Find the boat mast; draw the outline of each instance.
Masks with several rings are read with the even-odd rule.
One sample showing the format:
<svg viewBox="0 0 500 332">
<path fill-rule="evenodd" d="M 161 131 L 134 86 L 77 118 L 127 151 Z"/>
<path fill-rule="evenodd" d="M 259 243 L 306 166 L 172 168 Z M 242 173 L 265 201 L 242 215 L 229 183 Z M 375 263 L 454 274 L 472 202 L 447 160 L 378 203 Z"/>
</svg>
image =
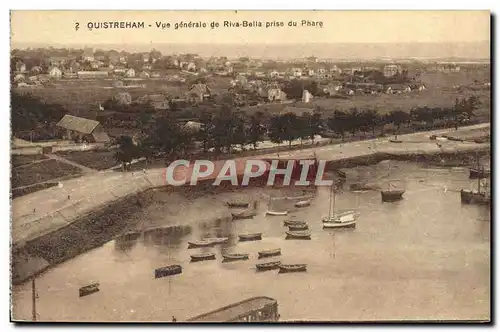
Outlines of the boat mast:
<svg viewBox="0 0 500 332">
<path fill-rule="evenodd" d="M 332 185 L 329 192 L 329 212 L 328 217 L 331 218 L 332 216 L 332 201 L 333 187 L 333 183 Z"/>
<path fill-rule="evenodd" d="M 481 177 L 482 177 L 480 165 L 479 156 L 477 153 L 477 165 L 478 165 L 477 169 L 478 175 L 477 173 L 478 183 L 478 193 L 481 193 Z"/>
<path fill-rule="evenodd" d="M 32 321 L 35 322 L 36 322 L 37 315 L 36 310 L 36 290 L 35 281 L 35 277 L 33 277 L 32 280 Z"/>
</svg>

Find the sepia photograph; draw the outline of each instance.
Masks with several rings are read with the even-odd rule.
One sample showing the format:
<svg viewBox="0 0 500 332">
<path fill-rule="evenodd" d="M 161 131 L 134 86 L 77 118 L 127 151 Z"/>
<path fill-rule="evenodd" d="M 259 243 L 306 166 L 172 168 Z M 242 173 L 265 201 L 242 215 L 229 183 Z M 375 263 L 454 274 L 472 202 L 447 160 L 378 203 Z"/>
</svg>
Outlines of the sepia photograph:
<svg viewBox="0 0 500 332">
<path fill-rule="evenodd" d="M 157 322 L 177 325 L 201 323 L 386 323 L 445 322 L 490 323 L 492 319 L 491 162 L 492 69 L 491 48 L 492 13 L 487 10 L 350 10 L 183 10 L 10 10 L 10 288 L 10 322 L 93 323 Z"/>
</svg>

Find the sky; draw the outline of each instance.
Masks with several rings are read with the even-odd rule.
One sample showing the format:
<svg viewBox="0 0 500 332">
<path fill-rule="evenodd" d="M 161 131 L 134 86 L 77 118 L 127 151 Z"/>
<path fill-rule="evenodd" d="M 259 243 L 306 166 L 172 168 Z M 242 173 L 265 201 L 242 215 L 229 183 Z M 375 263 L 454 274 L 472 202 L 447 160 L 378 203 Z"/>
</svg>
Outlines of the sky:
<svg viewBox="0 0 500 332">
<path fill-rule="evenodd" d="M 11 11 L 11 40 L 13 44 L 20 43 L 75 44 L 125 44 L 144 43 L 227 44 L 274 44 L 315 43 L 406 43 L 410 42 L 433 43 L 454 43 L 490 41 L 490 11 L 237 11 L 67 11 Z M 145 22 L 145 29 L 87 29 L 88 24 L 117 21 L 134 22 Z M 247 21 L 272 22 L 283 22 L 284 27 L 252 28 L 223 27 L 223 21 L 239 22 Z M 168 22 L 172 25 L 181 22 L 207 22 L 207 28 L 196 28 L 164 29 L 155 27 L 157 22 Z M 323 27 L 313 26 L 301 26 L 302 19 L 314 22 L 322 22 Z M 219 27 L 213 29 L 209 26 L 211 22 L 219 22 Z M 288 21 L 298 22 L 297 27 L 288 27 Z M 75 29 L 77 22 L 79 29 Z"/>
</svg>

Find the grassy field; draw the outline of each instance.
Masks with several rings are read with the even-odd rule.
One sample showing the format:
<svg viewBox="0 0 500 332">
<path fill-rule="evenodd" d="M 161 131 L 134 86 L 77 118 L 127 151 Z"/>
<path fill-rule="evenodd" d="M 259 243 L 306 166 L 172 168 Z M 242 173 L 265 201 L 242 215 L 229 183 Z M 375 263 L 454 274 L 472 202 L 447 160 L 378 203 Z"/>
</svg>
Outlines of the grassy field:
<svg viewBox="0 0 500 332">
<path fill-rule="evenodd" d="M 49 160 L 12 169 L 11 176 L 11 187 L 13 188 L 32 185 L 36 183 L 43 182 L 70 176 L 81 174 L 81 170 L 68 164 L 51 159 Z"/>
<path fill-rule="evenodd" d="M 94 151 L 90 152 L 82 151 L 74 151 L 72 152 L 58 152 L 57 154 L 69 160 L 84 166 L 94 169 L 99 170 L 103 170 L 107 169 L 116 165 L 117 163 L 113 156 L 115 152 L 109 151 Z"/>
<path fill-rule="evenodd" d="M 321 99 L 313 100 L 311 104 L 327 111 L 336 109 L 343 110 L 347 110 L 354 107 L 358 108 L 362 110 L 372 108 L 377 109 L 382 115 L 393 110 L 398 110 L 409 111 L 413 108 L 420 107 L 453 107 L 456 98 L 465 98 L 474 95 L 478 96 L 482 104 L 481 106 L 482 112 L 489 111 L 491 102 L 491 96 L 490 91 L 460 92 L 456 91 L 436 90 L 429 89 L 421 92 L 415 92 L 397 95 L 383 94 L 373 96 L 369 95 L 353 96 L 348 99 Z M 299 107 L 306 107 L 301 103 L 295 103 Z"/>
</svg>

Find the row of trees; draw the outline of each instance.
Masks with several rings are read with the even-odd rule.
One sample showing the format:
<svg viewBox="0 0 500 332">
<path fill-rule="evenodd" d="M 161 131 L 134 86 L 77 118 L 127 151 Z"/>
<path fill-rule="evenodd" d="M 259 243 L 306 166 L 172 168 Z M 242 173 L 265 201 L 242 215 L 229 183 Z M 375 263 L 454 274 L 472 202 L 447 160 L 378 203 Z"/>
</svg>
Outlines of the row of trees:
<svg viewBox="0 0 500 332">
<path fill-rule="evenodd" d="M 188 157 L 193 154 L 212 151 L 216 156 L 225 153 L 231 154 L 233 148 L 238 146 L 242 148 L 249 145 L 256 149 L 259 143 L 266 140 L 279 144 L 288 143 L 290 147 L 294 140 L 311 140 L 313 144 L 315 136 L 330 131 L 334 133 L 343 140 L 348 132 L 353 136 L 360 132 L 366 133 L 371 131 L 374 137 L 377 129 L 383 131 L 385 126 L 389 124 L 394 126 L 396 135 L 401 127 L 413 123 L 421 123 L 431 126 L 438 120 L 445 121 L 452 123 L 457 127 L 471 118 L 479 105 L 479 101 L 475 96 L 461 100 L 457 100 L 454 107 L 448 108 L 436 108 L 422 107 L 414 109 L 410 113 L 400 110 L 396 110 L 383 115 L 374 109 L 370 109 L 362 111 L 354 108 L 348 111 L 334 111 L 332 115 L 326 118 L 317 110 L 311 113 L 297 114 L 289 113 L 268 117 L 263 113 L 258 112 L 250 116 L 239 113 L 234 113 L 231 108 L 225 107 L 215 114 L 211 112 L 203 112 L 199 123 L 199 127 L 191 128 L 181 125 L 173 118 L 168 116 L 160 118 L 145 118 L 140 121 L 141 133 L 138 145 L 134 144 L 130 138 L 122 137 L 118 142 L 120 148 L 115 158 L 125 164 L 136 158 L 142 156 L 148 158 L 160 154 L 164 156 L 167 161 Z"/>
</svg>

